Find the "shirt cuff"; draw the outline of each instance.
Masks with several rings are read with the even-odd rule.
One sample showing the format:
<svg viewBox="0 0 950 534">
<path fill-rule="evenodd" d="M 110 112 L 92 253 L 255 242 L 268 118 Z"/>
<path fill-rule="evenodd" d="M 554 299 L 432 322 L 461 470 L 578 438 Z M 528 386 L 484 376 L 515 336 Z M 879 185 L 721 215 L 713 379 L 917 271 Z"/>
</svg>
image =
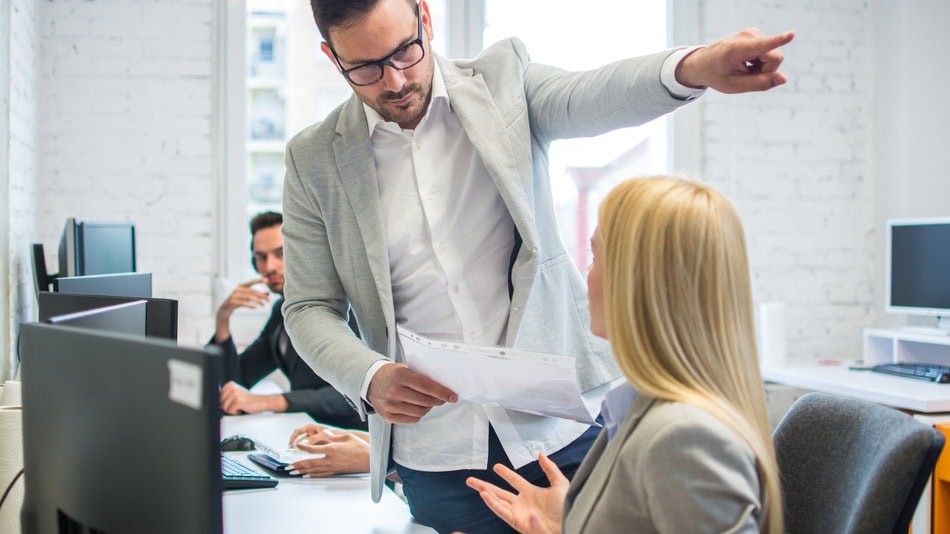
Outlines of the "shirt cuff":
<svg viewBox="0 0 950 534">
<path fill-rule="evenodd" d="M 704 46 L 692 46 L 678 49 L 671 53 L 665 60 L 662 66 L 660 77 L 661 82 L 671 95 L 675 98 L 686 101 L 691 101 L 697 99 L 705 93 L 707 88 L 696 88 L 688 87 L 678 82 L 675 77 L 675 71 L 677 66 L 687 55 Z"/>
<path fill-rule="evenodd" d="M 367 371 L 364 376 L 360 391 L 360 397 L 367 405 L 371 407 L 371 405 L 368 400 L 368 389 L 372 379 L 378 371 L 381 368 L 385 365 L 392 362 L 384 359 L 383 360 L 379 360 L 373 363 Z"/>
</svg>

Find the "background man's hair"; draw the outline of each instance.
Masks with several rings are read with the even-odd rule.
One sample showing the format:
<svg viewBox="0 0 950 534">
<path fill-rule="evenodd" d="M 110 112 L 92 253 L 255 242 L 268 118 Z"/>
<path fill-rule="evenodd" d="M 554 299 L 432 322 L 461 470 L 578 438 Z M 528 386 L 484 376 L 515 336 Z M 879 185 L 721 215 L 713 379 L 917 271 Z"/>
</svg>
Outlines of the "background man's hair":
<svg viewBox="0 0 950 534">
<path fill-rule="evenodd" d="M 257 214 L 250 220 L 250 229 L 252 236 L 260 230 L 283 224 L 282 223 L 282 213 L 271 211 L 266 211 Z"/>
</svg>

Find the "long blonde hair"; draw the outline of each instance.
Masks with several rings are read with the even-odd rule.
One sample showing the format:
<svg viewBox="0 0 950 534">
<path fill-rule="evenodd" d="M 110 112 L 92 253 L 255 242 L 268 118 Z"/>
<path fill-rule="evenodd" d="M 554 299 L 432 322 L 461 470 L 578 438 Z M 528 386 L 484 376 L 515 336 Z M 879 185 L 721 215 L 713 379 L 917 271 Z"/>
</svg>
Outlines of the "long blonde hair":
<svg viewBox="0 0 950 534">
<path fill-rule="evenodd" d="M 608 337 L 616 359 L 628 380 L 640 391 L 656 398 L 689 403 L 703 409 L 735 431 L 753 449 L 763 475 L 767 497 L 767 532 L 783 532 L 780 484 L 767 416 L 765 395 L 756 352 L 751 287 L 744 233 L 738 215 L 725 197 L 705 185 L 683 179 L 656 177 L 627 180 L 613 189 L 600 206 L 598 232 L 603 244 L 604 270 L 604 310 Z"/>
</svg>

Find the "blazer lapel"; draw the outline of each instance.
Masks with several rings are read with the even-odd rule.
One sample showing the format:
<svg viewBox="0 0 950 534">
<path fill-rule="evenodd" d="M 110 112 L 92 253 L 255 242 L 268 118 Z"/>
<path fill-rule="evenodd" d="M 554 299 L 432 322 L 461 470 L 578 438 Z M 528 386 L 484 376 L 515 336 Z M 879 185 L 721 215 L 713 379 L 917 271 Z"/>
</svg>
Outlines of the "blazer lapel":
<svg viewBox="0 0 950 534">
<path fill-rule="evenodd" d="M 481 74 L 473 74 L 472 69 L 461 69 L 450 61 L 437 57 L 452 109 L 459 118 L 466 133 L 504 201 L 518 231 L 525 243 L 537 243 L 536 232 L 532 220 L 534 209 L 519 179 L 522 173 L 518 170 L 516 160 L 508 141 L 507 127 Z"/>
<path fill-rule="evenodd" d="M 354 94 L 342 109 L 337 128 L 338 136 L 333 145 L 334 155 L 341 179 L 341 184 L 347 196 L 364 244 L 368 263 L 379 294 L 387 324 L 393 324 L 394 319 L 388 254 L 374 158 L 370 142 L 364 110 L 358 97 Z M 390 336 L 391 341 L 396 336 Z"/>
<path fill-rule="evenodd" d="M 571 482 L 565 500 L 572 514 L 583 514 L 582 520 L 578 524 L 586 524 L 590 510 L 574 509 L 573 505 L 577 496 L 588 482 L 606 484 L 606 479 L 590 480 L 595 468 L 599 465 L 607 463 L 612 464 L 616 462 L 621 446 L 630 436 L 653 404 L 656 399 L 646 396 L 641 393 L 634 400 L 623 422 L 617 430 L 613 438 L 608 441 L 606 432 L 602 432 L 582 463 Z M 591 488 L 595 491 L 602 491 L 599 489 Z"/>
</svg>

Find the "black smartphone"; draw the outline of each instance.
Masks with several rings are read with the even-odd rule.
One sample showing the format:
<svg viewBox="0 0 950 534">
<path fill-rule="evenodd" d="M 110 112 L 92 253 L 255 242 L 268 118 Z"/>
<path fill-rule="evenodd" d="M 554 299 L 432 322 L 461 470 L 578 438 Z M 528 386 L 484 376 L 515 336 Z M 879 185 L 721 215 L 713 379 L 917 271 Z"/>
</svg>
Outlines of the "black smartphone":
<svg viewBox="0 0 950 534">
<path fill-rule="evenodd" d="M 279 475 L 288 476 L 302 476 L 300 475 L 293 475 L 285 469 L 289 464 L 275 459 L 269 455 L 261 454 L 248 454 L 247 458 L 257 464 L 262 466 Z"/>
</svg>

